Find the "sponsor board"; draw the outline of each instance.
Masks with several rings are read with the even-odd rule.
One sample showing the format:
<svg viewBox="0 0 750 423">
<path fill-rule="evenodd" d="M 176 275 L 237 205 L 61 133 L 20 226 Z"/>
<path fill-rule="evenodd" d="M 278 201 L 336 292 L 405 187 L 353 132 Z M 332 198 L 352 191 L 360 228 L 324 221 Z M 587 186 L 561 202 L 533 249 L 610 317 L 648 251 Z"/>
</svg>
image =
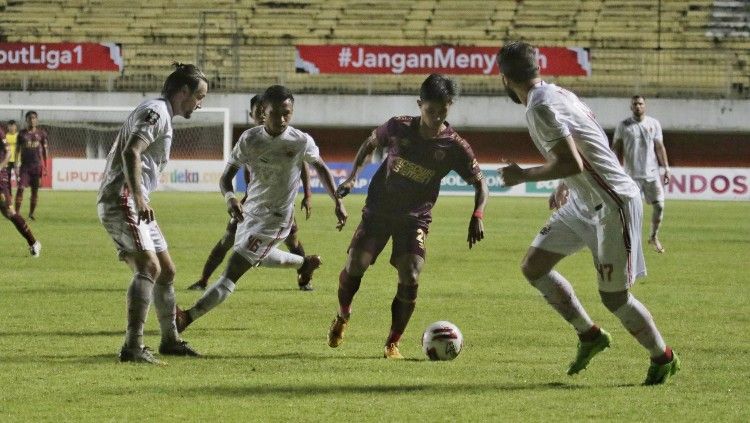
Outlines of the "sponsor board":
<svg viewBox="0 0 750 423">
<path fill-rule="evenodd" d="M 167 191 L 206 191 L 219 192 L 219 181 L 225 164 L 220 161 L 184 160 L 174 160 L 169 162 L 161 173 L 159 186 L 158 190 Z M 101 183 L 106 162 L 104 159 L 53 159 L 51 173 L 53 189 L 64 190 L 98 190 Z"/>
<path fill-rule="evenodd" d="M 673 167 L 672 172 L 672 179 L 665 189 L 666 199 L 750 201 L 750 168 L 689 168 Z M 159 190 L 170 191 L 199 191 L 218 192 L 220 178 L 225 165 L 220 161 L 175 160 L 168 163 L 161 175 Z M 52 159 L 48 173 L 53 189 L 66 190 L 98 190 L 106 160 L 100 159 Z M 504 187 L 497 171 L 501 164 L 482 164 L 481 166 L 491 196 L 548 196 L 557 187 L 557 181 L 529 182 L 512 187 Z M 441 193 L 447 195 L 473 195 L 473 187 L 469 185 L 455 172 L 451 172 L 441 180 Z M 353 192 L 357 194 L 366 194 L 370 182 L 380 164 L 366 164 L 358 176 Z M 351 168 L 351 163 L 328 163 L 336 186 L 347 178 Z M 310 168 L 310 184 L 313 193 L 324 193 L 325 189 L 314 169 Z M 237 191 L 244 191 L 246 185 L 239 171 L 235 181 Z"/>
<path fill-rule="evenodd" d="M 111 71 L 118 72 L 123 70 L 123 61 L 121 48 L 119 44 L 111 43 L 74 43 L 70 42 L 56 43 L 0 43 L 0 71 L 38 70 L 53 71 Z"/>
<path fill-rule="evenodd" d="M 499 71 L 497 60 L 498 46 L 479 47 L 475 46 L 394 46 L 371 45 L 296 45 L 296 66 L 299 72 L 314 74 L 425 74 L 435 73 L 452 74 L 498 75 Z M 590 55 L 588 49 L 577 47 L 540 47 L 536 49 L 537 62 L 542 75 L 559 76 L 591 76 Z"/>
</svg>

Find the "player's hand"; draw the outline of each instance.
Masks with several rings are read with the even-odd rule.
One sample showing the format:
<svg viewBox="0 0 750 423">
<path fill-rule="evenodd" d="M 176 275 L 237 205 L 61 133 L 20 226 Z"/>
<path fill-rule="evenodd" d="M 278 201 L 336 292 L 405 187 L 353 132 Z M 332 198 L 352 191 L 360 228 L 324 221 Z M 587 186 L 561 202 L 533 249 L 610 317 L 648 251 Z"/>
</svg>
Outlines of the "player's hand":
<svg viewBox="0 0 750 423">
<path fill-rule="evenodd" d="M 502 181 L 504 187 L 510 187 L 518 184 L 523 182 L 523 169 L 514 162 L 507 162 L 503 161 L 503 162 L 509 164 L 506 166 L 498 169 L 497 171 Z"/>
<path fill-rule="evenodd" d="M 153 210 L 148 203 L 144 200 L 142 196 L 136 196 L 135 199 L 135 206 L 137 214 L 137 224 L 140 224 L 142 222 L 149 223 L 155 220 L 155 215 Z"/>
<path fill-rule="evenodd" d="M 299 210 L 304 210 L 305 212 L 305 216 L 306 220 L 308 220 L 311 214 L 311 197 L 306 195 L 302 198 L 301 205 L 301 209 Z"/>
<path fill-rule="evenodd" d="M 567 203 L 569 196 L 569 190 L 564 183 L 560 183 L 553 193 L 549 196 L 549 209 L 553 210 L 561 208 L 563 205 Z"/>
<path fill-rule="evenodd" d="M 483 225 L 482 219 L 475 216 L 472 216 L 469 224 L 467 240 L 468 242 L 470 250 L 473 246 L 484 238 Z"/>
<path fill-rule="evenodd" d="M 337 230 L 341 231 L 345 225 L 348 217 L 348 214 L 343 204 L 344 203 L 339 200 L 336 201 L 335 213 L 338 221 L 336 226 Z"/>
<path fill-rule="evenodd" d="M 354 186 L 354 181 L 352 178 L 348 178 L 338 186 L 335 193 L 337 198 L 342 198 L 349 194 L 353 188 Z"/>
<path fill-rule="evenodd" d="M 244 219 L 242 207 L 238 199 L 233 197 L 232 197 L 227 200 L 227 210 L 230 216 L 235 219 L 239 222 L 242 222 Z"/>
<path fill-rule="evenodd" d="M 663 176 L 663 183 L 664 185 L 668 185 L 671 179 L 671 173 L 669 169 L 665 169 L 665 172 Z"/>
</svg>

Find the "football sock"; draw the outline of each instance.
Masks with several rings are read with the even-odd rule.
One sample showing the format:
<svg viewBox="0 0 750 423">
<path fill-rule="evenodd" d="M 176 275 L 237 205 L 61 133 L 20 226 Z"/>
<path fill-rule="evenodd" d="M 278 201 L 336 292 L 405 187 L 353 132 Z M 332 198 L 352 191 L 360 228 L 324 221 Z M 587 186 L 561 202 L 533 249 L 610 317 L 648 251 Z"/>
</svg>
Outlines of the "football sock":
<svg viewBox="0 0 750 423">
<path fill-rule="evenodd" d="M 19 214 L 15 214 L 8 219 L 13 223 L 17 230 L 26 240 L 29 246 L 33 245 L 36 241 L 36 240 L 28 226 L 23 218 Z"/>
<path fill-rule="evenodd" d="M 235 290 L 235 283 L 223 276 L 221 276 L 216 283 L 208 288 L 200 299 L 196 302 L 195 306 L 188 311 L 192 320 L 194 321 L 224 301 Z"/>
<path fill-rule="evenodd" d="M 386 345 L 388 345 L 392 343 L 397 343 L 399 342 L 402 335 L 402 333 L 396 332 L 392 330 L 391 330 L 388 337 L 386 341 Z"/>
<path fill-rule="evenodd" d="M 127 303 L 127 327 L 125 339 L 125 345 L 129 348 L 140 348 L 143 344 L 143 332 L 146 319 L 151 302 L 154 280 L 148 275 L 136 272 L 126 293 Z"/>
<path fill-rule="evenodd" d="M 672 350 L 668 345 L 665 350 L 664 353 L 657 357 L 652 357 L 651 360 L 655 363 L 661 365 L 667 364 L 668 363 L 672 361 L 673 357 L 673 352 Z"/>
<path fill-rule="evenodd" d="M 172 280 L 166 283 L 161 283 L 157 282 L 154 287 L 153 292 L 154 304 L 159 322 L 162 337 L 162 341 L 175 341 L 179 338 L 175 321 L 175 292 Z"/>
<path fill-rule="evenodd" d="M 663 202 L 654 202 L 652 209 L 652 218 L 651 222 L 652 226 L 651 236 L 652 238 L 657 236 L 659 229 L 661 223 L 663 218 L 664 210 Z"/>
<path fill-rule="evenodd" d="M 572 325 L 579 334 L 583 334 L 592 329 L 594 324 L 576 296 L 572 286 L 561 274 L 554 270 L 530 283 L 539 290 L 547 302 L 568 322 Z"/>
<path fill-rule="evenodd" d="M 296 246 L 290 246 L 289 248 L 289 252 L 296 255 L 304 257 L 306 256 L 304 248 L 301 242 L 298 242 Z"/>
<path fill-rule="evenodd" d="M 397 293 L 392 301 L 391 310 L 392 316 L 391 333 L 396 333 L 400 334 L 404 332 L 412 315 L 415 308 L 418 288 L 418 284 L 405 284 L 399 283 Z"/>
<path fill-rule="evenodd" d="M 264 258 L 260 261 L 260 265 L 264 267 L 275 268 L 293 268 L 298 269 L 304 264 L 304 257 L 283 251 L 277 248 L 272 248 Z"/>
<path fill-rule="evenodd" d="M 15 208 L 15 213 L 20 213 L 20 211 L 23 199 L 23 195 L 24 189 L 19 187 L 16 192 L 14 209 Z"/>
<path fill-rule="evenodd" d="M 29 215 L 32 216 L 34 215 L 37 204 L 38 198 L 38 191 L 34 189 L 32 189 L 30 201 L 30 208 Z"/>
<path fill-rule="evenodd" d="M 208 257 L 204 265 L 202 273 L 201 280 L 206 281 L 210 278 L 213 273 L 223 261 L 228 250 L 224 245 L 221 239 L 214 247 Z M 229 246 L 231 249 L 231 244 Z"/>
<path fill-rule="evenodd" d="M 666 350 L 666 345 L 654 322 L 650 313 L 643 304 L 638 301 L 632 294 L 628 294 L 628 301 L 612 313 L 619 318 L 623 325 L 636 339 L 641 345 L 647 349 L 652 357 L 658 357 L 664 354 Z"/>
<path fill-rule="evenodd" d="M 340 308 L 340 315 L 343 317 L 348 317 L 351 312 L 351 306 L 353 299 L 361 284 L 362 276 L 352 276 L 347 273 L 346 269 L 343 269 L 340 273 L 339 278 L 338 297 Z"/>
</svg>

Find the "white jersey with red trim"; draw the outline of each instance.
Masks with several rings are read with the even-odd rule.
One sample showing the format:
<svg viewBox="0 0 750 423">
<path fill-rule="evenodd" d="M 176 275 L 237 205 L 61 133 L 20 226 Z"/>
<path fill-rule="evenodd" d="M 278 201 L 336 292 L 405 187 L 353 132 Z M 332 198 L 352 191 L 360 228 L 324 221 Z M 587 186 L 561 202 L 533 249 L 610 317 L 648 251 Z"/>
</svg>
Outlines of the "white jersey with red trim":
<svg viewBox="0 0 750 423">
<path fill-rule="evenodd" d="M 247 187 L 247 198 L 244 203 L 243 208 L 246 213 L 255 214 L 273 213 L 291 216 L 300 181 L 301 167 L 304 162 L 313 163 L 320 159 L 319 149 L 310 135 L 291 126 L 287 126 L 283 133 L 274 137 L 268 134 L 264 126 L 257 126 L 247 130 L 241 135 L 230 156 L 229 163 L 239 167 L 247 166 L 252 176 Z"/>
<path fill-rule="evenodd" d="M 99 190 L 97 203 L 114 203 L 119 202 L 123 189 L 126 185 L 122 153 L 131 136 L 136 136 L 148 145 L 141 153 L 141 172 L 142 178 L 141 189 L 146 201 L 149 201 L 149 194 L 157 188 L 160 174 L 169 159 L 173 135 L 172 119 L 173 113 L 170 102 L 163 98 L 143 101 L 128 117 L 122 126 L 108 155 L 102 183 Z"/>
<path fill-rule="evenodd" d="M 658 179 L 659 175 L 658 168 L 658 163 L 654 148 L 654 142 L 661 142 L 663 138 L 661 125 L 657 119 L 645 115 L 642 120 L 638 121 L 631 116 L 619 123 L 615 130 L 613 142 L 622 144 L 623 160 L 625 170 L 631 177 L 650 180 Z"/>
<path fill-rule="evenodd" d="M 618 209 L 622 203 L 621 196 L 632 197 L 640 195 L 638 187 L 632 179 L 627 175 L 609 146 L 608 138 L 592 112 L 574 93 L 555 85 L 540 82 L 529 91 L 526 115 L 526 119 L 531 137 L 538 149 L 545 158 L 549 158 L 554 146 L 569 135 L 573 138 L 577 149 L 584 162 L 584 170 L 578 174 L 563 179 L 571 192 L 571 197 L 581 212 L 590 216 L 604 204 Z"/>
</svg>

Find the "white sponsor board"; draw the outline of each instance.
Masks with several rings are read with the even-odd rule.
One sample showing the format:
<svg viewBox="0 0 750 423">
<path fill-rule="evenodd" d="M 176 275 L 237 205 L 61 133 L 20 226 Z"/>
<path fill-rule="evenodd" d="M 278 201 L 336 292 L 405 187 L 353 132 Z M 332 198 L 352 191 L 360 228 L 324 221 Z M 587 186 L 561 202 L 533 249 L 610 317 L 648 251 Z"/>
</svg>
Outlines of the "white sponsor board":
<svg viewBox="0 0 750 423">
<path fill-rule="evenodd" d="M 174 160 L 169 162 L 161 174 L 159 190 L 168 191 L 202 191 L 219 192 L 219 181 L 225 165 L 222 161 L 183 160 Z M 64 159 L 53 159 L 52 168 L 52 188 L 59 190 L 98 190 L 106 163 L 104 159 Z"/>
<path fill-rule="evenodd" d="M 672 168 L 672 178 L 669 185 L 665 187 L 665 195 L 667 199 L 714 200 L 750 201 L 750 168 Z"/>
</svg>

